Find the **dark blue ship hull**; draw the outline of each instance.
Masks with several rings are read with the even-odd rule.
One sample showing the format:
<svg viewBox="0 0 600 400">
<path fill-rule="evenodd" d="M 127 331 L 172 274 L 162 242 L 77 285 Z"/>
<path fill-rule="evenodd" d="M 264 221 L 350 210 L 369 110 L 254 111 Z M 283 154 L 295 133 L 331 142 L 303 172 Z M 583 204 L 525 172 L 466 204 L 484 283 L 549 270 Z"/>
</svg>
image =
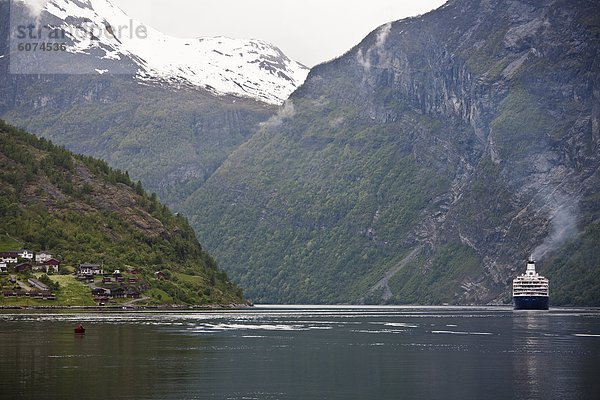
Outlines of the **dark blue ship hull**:
<svg viewBox="0 0 600 400">
<path fill-rule="evenodd" d="M 549 297 L 545 296 L 513 296 L 515 310 L 549 310 Z"/>
</svg>

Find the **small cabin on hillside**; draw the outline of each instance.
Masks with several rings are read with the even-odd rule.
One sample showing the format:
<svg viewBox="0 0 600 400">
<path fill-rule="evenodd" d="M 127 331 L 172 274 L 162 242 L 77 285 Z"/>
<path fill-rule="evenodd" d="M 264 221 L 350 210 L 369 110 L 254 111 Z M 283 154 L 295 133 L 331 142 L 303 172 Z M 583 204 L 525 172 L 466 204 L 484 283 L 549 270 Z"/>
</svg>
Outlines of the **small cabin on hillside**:
<svg viewBox="0 0 600 400">
<path fill-rule="evenodd" d="M 109 291 L 106 290 L 106 289 L 98 287 L 96 287 L 91 290 L 93 296 L 106 296 Z"/>
<path fill-rule="evenodd" d="M 8 273 L 8 268 L 6 263 L 2 262 L 1 264 L 0 262 L 0 273 Z"/>
<path fill-rule="evenodd" d="M 25 273 L 32 272 L 33 268 L 32 264 L 30 263 L 24 262 L 26 263 L 21 263 L 16 265 L 15 268 L 15 272 L 20 273 Z"/>
<path fill-rule="evenodd" d="M 110 296 L 114 298 L 123 298 L 126 296 L 126 292 L 124 288 L 120 287 L 113 289 L 110 290 Z"/>
</svg>

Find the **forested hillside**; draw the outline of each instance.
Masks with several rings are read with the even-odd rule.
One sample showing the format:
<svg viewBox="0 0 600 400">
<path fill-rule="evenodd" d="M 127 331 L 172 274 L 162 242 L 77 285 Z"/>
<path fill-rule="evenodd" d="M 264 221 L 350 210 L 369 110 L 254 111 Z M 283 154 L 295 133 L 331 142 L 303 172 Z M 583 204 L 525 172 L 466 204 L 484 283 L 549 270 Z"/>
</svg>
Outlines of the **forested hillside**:
<svg viewBox="0 0 600 400">
<path fill-rule="evenodd" d="M 220 303 L 238 303 L 242 301 L 242 292 L 236 285 L 232 284 L 211 256 L 201 248 L 192 229 L 184 218 L 174 214 L 164 205 L 158 202 L 155 194 L 148 195 L 139 183 L 132 182 L 127 173 L 110 168 L 104 161 L 74 154 L 43 139 L 38 138 L 0 121 L 0 245 L 0 250 L 25 248 L 37 251 L 48 251 L 60 258 L 62 266 L 76 266 L 81 263 L 100 263 L 106 271 L 136 269 L 146 278 L 150 286 L 169 296 L 174 303 L 197 304 Z M 162 271 L 171 278 L 160 281 L 152 279 L 156 271 Z"/>
</svg>

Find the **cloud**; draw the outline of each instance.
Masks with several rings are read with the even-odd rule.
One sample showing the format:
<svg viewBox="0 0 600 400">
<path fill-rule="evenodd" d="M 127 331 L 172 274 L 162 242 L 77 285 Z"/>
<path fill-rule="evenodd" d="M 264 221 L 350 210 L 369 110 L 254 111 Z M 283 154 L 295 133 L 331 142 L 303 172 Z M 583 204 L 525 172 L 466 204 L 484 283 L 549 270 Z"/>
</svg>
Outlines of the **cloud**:
<svg viewBox="0 0 600 400">
<path fill-rule="evenodd" d="M 356 61 L 362 66 L 364 70 L 368 72 L 369 71 L 371 67 L 370 58 L 371 50 L 369 49 L 366 53 L 366 57 L 363 53 L 362 49 L 359 49 L 356 55 Z"/>
<path fill-rule="evenodd" d="M 383 49 L 383 47 L 388 37 L 392 27 L 392 23 L 390 22 L 381 27 L 377 35 L 376 45 L 376 49 L 379 50 Z"/>
<path fill-rule="evenodd" d="M 374 50 L 382 58 L 385 52 L 384 46 L 388 37 L 392 27 L 392 23 L 390 22 L 381 26 L 378 30 L 375 45 L 364 52 L 362 48 L 359 48 L 356 54 L 356 60 L 363 68 L 368 74 L 371 68 L 371 56 Z"/>
<path fill-rule="evenodd" d="M 293 118 L 295 115 L 295 110 L 293 102 L 291 100 L 287 100 L 274 116 L 273 115 L 270 119 L 265 122 L 261 123 L 261 127 L 268 129 L 280 126 L 284 121 L 284 120 Z"/>
</svg>

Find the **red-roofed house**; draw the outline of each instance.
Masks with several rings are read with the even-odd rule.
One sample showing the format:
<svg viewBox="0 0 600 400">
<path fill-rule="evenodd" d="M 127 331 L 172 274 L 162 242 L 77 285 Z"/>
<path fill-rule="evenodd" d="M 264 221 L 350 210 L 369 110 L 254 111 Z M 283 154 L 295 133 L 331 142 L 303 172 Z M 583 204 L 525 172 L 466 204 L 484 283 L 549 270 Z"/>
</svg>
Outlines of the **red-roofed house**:
<svg viewBox="0 0 600 400">
<path fill-rule="evenodd" d="M 50 271 L 57 273 L 59 272 L 60 261 L 54 258 L 51 258 L 46 261 L 45 260 L 42 264 L 45 268 L 47 274 Z"/>
</svg>

